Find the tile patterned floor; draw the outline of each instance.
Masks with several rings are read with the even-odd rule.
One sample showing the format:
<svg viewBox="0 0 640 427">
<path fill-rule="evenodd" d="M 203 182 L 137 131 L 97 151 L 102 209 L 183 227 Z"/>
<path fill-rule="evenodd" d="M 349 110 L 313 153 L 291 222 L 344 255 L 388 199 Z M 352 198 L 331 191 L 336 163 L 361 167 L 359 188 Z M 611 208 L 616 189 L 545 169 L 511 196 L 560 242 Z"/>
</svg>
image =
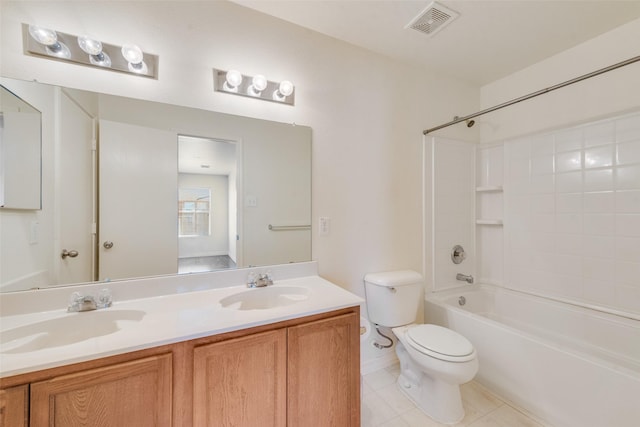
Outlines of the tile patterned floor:
<svg viewBox="0 0 640 427">
<path fill-rule="evenodd" d="M 446 425 L 435 422 L 414 405 L 398 388 L 396 381 L 400 367 L 396 364 L 364 376 L 362 387 L 362 427 L 441 427 Z M 479 384 L 472 381 L 462 386 L 461 392 L 465 411 L 465 418 L 455 427 L 552 427 L 547 424 L 542 424 L 526 415 L 522 412 L 504 402 Z"/>
</svg>

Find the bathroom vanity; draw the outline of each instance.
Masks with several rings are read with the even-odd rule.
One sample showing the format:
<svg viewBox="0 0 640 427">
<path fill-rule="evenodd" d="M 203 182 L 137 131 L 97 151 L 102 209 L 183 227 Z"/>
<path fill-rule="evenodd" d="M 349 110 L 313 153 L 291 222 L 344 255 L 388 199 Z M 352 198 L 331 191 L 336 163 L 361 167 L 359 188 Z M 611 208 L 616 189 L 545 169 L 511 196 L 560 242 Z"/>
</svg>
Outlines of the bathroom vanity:
<svg viewBox="0 0 640 427">
<path fill-rule="evenodd" d="M 38 313 L 3 317 L 2 376 L 0 380 L 0 426 L 119 426 L 210 426 L 214 425 L 267 426 L 360 425 L 359 298 L 316 276 L 277 281 L 272 287 L 256 289 L 234 286 L 118 302 L 116 288 L 113 307 L 86 313 Z M 89 316 L 110 311 L 114 314 L 104 318 L 109 322 L 116 318 L 117 330 L 108 334 L 48 348 L 10 339 L 13 331 L 36 324 L 56 324 L 60 319 L 75 318 L 79 329 L 101 329 Z M 145 315 L 131 317 L 131 312 Z"/>
</svg>

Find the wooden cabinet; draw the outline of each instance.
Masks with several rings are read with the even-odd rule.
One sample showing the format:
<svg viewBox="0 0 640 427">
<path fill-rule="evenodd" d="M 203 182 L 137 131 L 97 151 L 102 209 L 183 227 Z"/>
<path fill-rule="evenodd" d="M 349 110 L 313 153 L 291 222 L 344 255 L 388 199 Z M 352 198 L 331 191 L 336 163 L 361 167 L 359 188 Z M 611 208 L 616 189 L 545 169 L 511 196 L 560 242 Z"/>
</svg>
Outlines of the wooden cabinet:
<svg viewBox="0 0 640 427">
<path fill-rule="evenodd" d="M 0 427 L 194 427 L 232 426 L 237 427 L 310 427 L 321 426 L 356 427 L 360 426 L 359 307 L 344 309 L 152 348 L 0 379 Z"/>
<path fill-rule="evenodd" d="M 360 427 L 359 317 L 354 313 L 295 326 L 288 328 L 288 426 L 321 426 Z"/>
<path fill-rule="evenodd" d="M 171 372 L 172 362 L 171 354 L 165 354 L 110 366 L 87 370 L 72 374 L 57 377 L 31 385 L 31 427 L 79 427 L 84 426 L 117 427 L 156 427 L 171 426 L 172 390 Z"/>
<path fill-rule="evenodd" d="M 194 348 L 194 382 L 193 389 L 194 427 L 224 426 L 253 427 L 303 426 L 308 427 L 321 426 L 360 427 L 359 315 L 355 312 L 317 320 L 201 346 Z"/>
<path fill-rule="evenodd" d="M 28 385 L 23 385 L 0 390 L 0 427 L 28 427 Z"/>
<path fill-rule="evenodd" d="M 218 426 L 245 426 L 282 427 L 286 426 L 286 405 L 287 345 L 286 328 L 255 334 L 244 337 L 198 347 L 194 351 L 194 427 Z"/>
</svg>

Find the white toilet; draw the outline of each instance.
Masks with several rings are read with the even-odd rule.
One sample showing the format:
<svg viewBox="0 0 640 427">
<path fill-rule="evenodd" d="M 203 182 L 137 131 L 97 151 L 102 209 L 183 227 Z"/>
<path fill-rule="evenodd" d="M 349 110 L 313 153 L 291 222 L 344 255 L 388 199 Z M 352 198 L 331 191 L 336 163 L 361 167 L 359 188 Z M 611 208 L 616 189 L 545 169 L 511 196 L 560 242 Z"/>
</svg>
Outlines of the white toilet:
<svg viewBox="0 0 640 427">
<path fill-rule="evenodd" d="M 367 274 L 364 279 L 369 318 L 372 323 L 391 328 L 398 339 L 396 350 L 400 363 L 401 372 L 398 381 L 400 389 L 419 407 L 429 416 L 440 423 L 454 424 L 463 419 L 464 413 L 460 393 L 460 385 L 469 381 L 475 376 L 478 370 L 478 361 L 474 347 L 466 338 L 454 331 L 437 325 L 427 324 L 415 324 L 422 288 L 422 276 L 416 272 L 406 270 L 389 272 Z"/>
</svg>

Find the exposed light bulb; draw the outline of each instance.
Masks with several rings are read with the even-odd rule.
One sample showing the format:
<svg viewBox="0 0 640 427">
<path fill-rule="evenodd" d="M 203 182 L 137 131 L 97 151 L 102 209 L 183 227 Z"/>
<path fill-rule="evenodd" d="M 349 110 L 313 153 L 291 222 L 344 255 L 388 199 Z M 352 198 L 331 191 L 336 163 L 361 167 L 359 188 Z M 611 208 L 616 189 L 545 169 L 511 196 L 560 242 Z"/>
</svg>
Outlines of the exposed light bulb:
<svg viewBox="0 0 640 427">
<path fill-rule="evenodd" d="M 102 43 L 99 41 L 91 38 L 87 36 L 78 36 L 78 45 L 85 53 L 89 54 L 89 59 L 91 64 L 106 67 L 111 67 L 111 59 L 107 54 L 103 52 L 102 47 Z"/>
<path fill-rule="evenodd" d="M 54 45 L 57 41 L 57 35 L 55 31 L 48 29 L 32 25 L 29 25 L 29 33 L 37 42 L 47 46 Z"/>
<path fill-rule="evenodd" d="M 260 96 L 261 92 L 267 88 L 268 82 L 265 76 L 261 75 L 257 75 L 252 78 L 252 84 L 248 90 L 249 94 L 253 96 Z"/>
<path fill-rule="evenodd" d="M 280 83 L 279 87 L 279 91 L 284 97 L 289 96 L 293 93 L 294 89 L 292 82 L 288 81 L 285 80 Z"/>
<path fill-rule="evenodd" d="M 122 46 L 121 52 L 126 61 L 133 64 L 138 64 L 142 62 L 143 58 L 143 54 L 141 49 L 136 45 L 130 44 L 126 44 Z"/>
<path fill-rule="evenodd" d="M 70 49 L 65 44 L 58 41 L 57 33 L 53 30 L 48 29 L 32 25 L 29 25 L 29 33 L 34 40 L 45 46 L 45 50 L 49 55 L 61 58 L 68 59 L 71 57 Z"/>
<path fill-rule="evenodd" d="M 102 43 L 99 41 L 91 38 L 87 36 L 78 36 L 78 44 L 81 49 L 86 53 L 90 55 L 99 55 L 102 51 Z"/>
<path fill-rule="evenodd" d="M 224 90 L 232 92 L 237 92 L 238 88 L 242 82 L 243 78 L 242 74 L 236 70 L 229 70 L 226 74 L 224 86 Z"/>
<path fill-rule="evenodd" d="M 293 84 L 289 81 L 285 80 L 280 83 L 278 89 L 274 91 L 273 95 L 273 99 L 279 101 L 284 101 L 288 95 L 289 96 L 293 93 L 294 89 Z"/>
<path fill-rule="evenodd" d="M 122 46 L 121 52 L 123 56 L 128 63 L 128 67 L 129 71 L 136 73 L 142 74 L 146 74 L 148 70 L 147 66 L 143 60 L 143 53 L 141 49 L 136 45 L 130 44 L 126 44 Z"/>
</svg>

